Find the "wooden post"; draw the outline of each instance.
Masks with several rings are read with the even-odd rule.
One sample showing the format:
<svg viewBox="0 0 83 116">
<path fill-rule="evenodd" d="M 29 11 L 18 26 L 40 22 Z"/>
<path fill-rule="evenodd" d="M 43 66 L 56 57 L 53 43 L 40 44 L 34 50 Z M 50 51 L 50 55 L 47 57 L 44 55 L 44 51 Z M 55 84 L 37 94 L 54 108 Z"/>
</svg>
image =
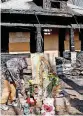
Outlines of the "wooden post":
<svg viewBox="0 0 83 116">
<path fill-rule="evenodd" d="M 71 52 L 75 52 L 75 48 L 74 37 L 74 29 L 72 27 L 70 30 L 70 50 Z"/>
<path fill-rule="evenodd" d="M 70 46 L 71 58 L 71 63 L 74 64 L 76 63 L 76 55 L 75 48 L 74 35 L 74 29 L 72 27 L 70 30 Z"/>
<path fill-rule="evenodd" d="M 41 27 L 36 27 L 36 37 L 35 35 L 36 43 L 36 53 L 40 53 L 44 52 L 44 44 L 43 33 L 41 29 Z"/>
<path fill-rule="evenodd" d="M 39 58 L 42 54 L 43 56 L 44 48 L 44 41 L 43 37 L 44 39 L 43 32 L 40 26 L 36 26 L 38 27 L 35 27 L 34 32 L 31 32 L 31 45 L 30 43 L 31 47 L 30 45 L 31 49 L 31 56 L 32 70 L 32 77 L 34 80 L 38 80 L 36 79 L 37 77 L 37 67 L 39 62 Z"/>
</svg>

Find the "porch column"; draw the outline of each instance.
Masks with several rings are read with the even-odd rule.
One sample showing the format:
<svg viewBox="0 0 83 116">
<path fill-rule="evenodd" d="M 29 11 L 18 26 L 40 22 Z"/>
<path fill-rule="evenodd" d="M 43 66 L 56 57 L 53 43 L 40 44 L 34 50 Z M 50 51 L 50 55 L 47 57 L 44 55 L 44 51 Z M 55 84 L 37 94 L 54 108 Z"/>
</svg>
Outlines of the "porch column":
<svg viewBox="0 0 83 116">
<path fill-rule="evenodd" d="M 40 58 L 43 54 L 44 52 L 44 36 L 42 28 L 40 26 L 36 26 L 38 27 L 35 27 L 34 32 L 32 32 L 31 36 L 32 34 L 31 39 L 32 37 L 31 42 L 32 47 L 30 48 L 34 49 L 32 51 L 34 52 L 31 52 L 31 56 L 32 70 L 32 77 L 35 83 L 35 84 L 39 84 L 40 83 L 39 80 L 40 82 L 39 78 L 38 73 L 39 68 Z"/>
<path fill-rule="evenodd" d="M 70 46 L 71 58 L 71 63 L 74 64 L 76 63 L 76 55 L 75 48 L 74 35 L 74 29 L 72 27 L 70 30 Z"/>
<path fill-rule="evenodd" d="M 70 50 L 71 52 L 75 52 L 75 48 L 74 37 L 74 29 L 72 27 L 70 30 Z"/>
<path fill-rule="evenodd" d="M 40 53 L 44 52 L 44 39 L 42 38 L 44 38 L 42 29 L 40 28 L 42 27 L 36 27 L 36 37 L 35 35 L 36 43 L 36 53 Z"/>
</svg>

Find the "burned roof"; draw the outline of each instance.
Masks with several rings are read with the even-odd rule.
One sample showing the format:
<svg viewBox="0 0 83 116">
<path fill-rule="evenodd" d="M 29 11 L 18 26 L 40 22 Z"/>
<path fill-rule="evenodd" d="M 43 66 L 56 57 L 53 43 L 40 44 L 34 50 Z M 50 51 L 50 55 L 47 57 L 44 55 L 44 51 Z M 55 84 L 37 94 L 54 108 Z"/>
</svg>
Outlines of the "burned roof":
<svg viewBox="0 0 83 116">
<path fill-rule="evenodd" d="M 69 0 L 67 6 L 71 9 L 73 14 L 79 16 L 83 16 L 83 0 Z"/>
<path fill-rule="evenodd" d="M 83 8 L 83 0 L 68 0 L 68 3 L 70 3 L 79 7 Z"/>
<path fill-rule="evenodd" d="M 3 0 L 5 1 L 1 3 L 1 13 L 9 13 L 24 14 L 35 14 L 36 13 L 38 15 L 43 15 L 56 16 L 60 16 L 71 17 L 75 14 L 76 15 L 80 15 L 80 13 L 73 11 L 72 12 L 72 8 L 70 6 L 66 6 L 66 8 L 62 9 L 50 9 L 52 10 L 48 9 L 43 9 L 42 6 L 38 6 L 32 1 L 34 0 Z"/>
<path fill-rule="evenodd" d="M 42 6 L 38 6 L 31 0 L 22 0 L 24 1 L 20 0 L 8 0 L 8 1 L 1 3 L 1 12 L 4 13 L 19 13 L 23 14 L 21 13 L 26 14 L 34 14 L 35 13 L 39 15 L 45 15 L 60 16 L 71 17 L 72 13 L 71 15 L 71 11 L 70 13 L 67 7 L 67 10 L 61 9 L 49 10 L 51 9 L 43 9 Z"/>
</svg>

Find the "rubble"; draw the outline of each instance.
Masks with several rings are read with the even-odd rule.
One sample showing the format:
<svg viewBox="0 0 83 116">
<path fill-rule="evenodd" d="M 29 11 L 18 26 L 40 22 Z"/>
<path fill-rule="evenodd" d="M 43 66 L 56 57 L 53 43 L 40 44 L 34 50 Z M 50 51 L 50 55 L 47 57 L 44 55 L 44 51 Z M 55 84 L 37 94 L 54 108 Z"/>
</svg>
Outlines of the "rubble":
<svg viewBox="0 0 83 116">
<path fill-rule="evenodd" d="M 70 76 L 70 78 L 72 77 L 73 78 L 74 77 L 74 78 L 83 78 L 83 53 L 81 52 L 77 54 L 77 57 L 76 57 L 76 63 L 73 64 L 71 63 L 71 60 L 68 60 L 67 56 L 66 58 L 61 58 L 61 57 L 56 58 L 56 69 L 57 69 L 57 73 L 58 75 L 64 75 L 66 76 L 69 75 Z M 79 54 L 79 55 L 78 55 Z"/>
</svg>

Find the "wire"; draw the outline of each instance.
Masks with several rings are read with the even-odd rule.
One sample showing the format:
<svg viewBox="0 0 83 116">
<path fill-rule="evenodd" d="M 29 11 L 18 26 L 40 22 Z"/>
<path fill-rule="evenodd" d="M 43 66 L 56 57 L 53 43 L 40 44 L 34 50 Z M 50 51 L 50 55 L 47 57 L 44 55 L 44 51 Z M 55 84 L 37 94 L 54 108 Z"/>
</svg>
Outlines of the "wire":
<svg viewBox="0 0 83 116">
<path fill-rule="evenodd" d="M 36 14 L 35 15 L 35 11 L 34 13 L 38 22 L 41 28 L 40 22 Z"/>
</svg>

